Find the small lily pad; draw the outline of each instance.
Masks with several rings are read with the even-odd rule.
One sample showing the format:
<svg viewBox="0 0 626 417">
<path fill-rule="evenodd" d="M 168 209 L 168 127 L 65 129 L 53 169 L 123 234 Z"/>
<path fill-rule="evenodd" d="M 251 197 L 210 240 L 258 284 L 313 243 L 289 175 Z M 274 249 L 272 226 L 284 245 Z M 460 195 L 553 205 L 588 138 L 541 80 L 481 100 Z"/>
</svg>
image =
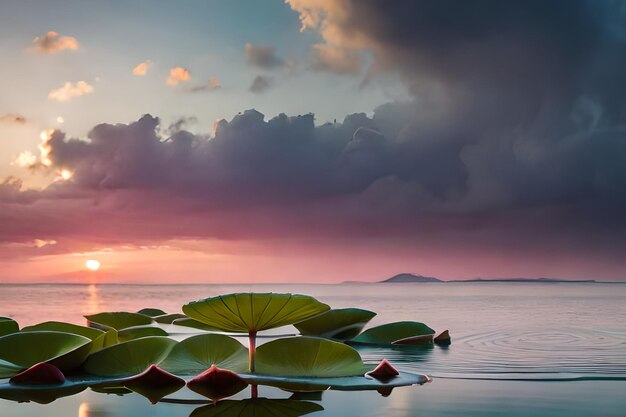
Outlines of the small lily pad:
<svg viewBox="0 0 626 417">
<path fill-rule="evenodd" d="M 355 308 L 346 308 L 342 309 L 332 309 L 315 317 L 293 325 L 299 330 L 302 335 L 309 336 L 316 336 L 339 340 L 348 340 L 357 336 L 363 328 L 376 314 L 372 311 Z"/>
<path fill-rule="evenodd" d="M 171 339 L 164 337 L 153 336 L 133 340 L 117 344 L 100 350 L 90 355 L 83 365 L 83 369 L 90 374 L 103 377 L 121 377 L 137 375 L 143 372 L 151 365 L 158 365 L 166 358 L 177 342 Z"/>
<path fill-rule="evenodd" d="M 0 337 L 3 336 L 10 334 L 15 333 L 19 331 L 19 327 L 18 323 L 14 320 L 10 318 L 4 317 L 0 317 Z"/>
<path fill-rule="evenodd" d="M 168 336 L 167 332 L 159 327 L 151 326 L 135 326 L 122 329 L 123 330 L 118 331 L 118 338 L 120 342 L 151 336 Z"/>
<path fill-rule="evenodd" d="M 235 339 L 226 335 L 216 334 L 203 334 L 190 337 L 183 340 L 176 345 L 161 365 L 162 368 L 173 373 L 183 375 L 189 375 L 196 374 L 205 370 L 214 365 L 216 365 L 221 368 L 237 372 L 242 372 L 247 370 L 248 364 L 248 349 Z"/>
<path fill-rule="evenodd" d="M 47 362 L 64 371 L 78 368 L 90 352 L 92 341 L 86 337 L 70 333 L 43 331 L 39 332 L 19 332 L 0 337 L 0 359 L 22 367 L 26 369 L 40 362 Z"/>
<path fill-rule="evenodd" d="M 358 352 L 354 349 L 342 343 L 331 341 L 326 339 L 307 337 L 292 337 L 275 340 L 262 345 L 257 349 L 256 370 L 259 374 L 287 377 L 337 377 L 363 375 L 367 370 Z"/>
<path fill-rule="evenodd" d="M 167 324 L 171 324 L 174 320 L 186 318 L 187 317 L 183 314 L 177 313 L 174 313 L 170 314 L 166 314 L 158 316 L 153 317 L 156 322 L 158 323 Z"/>
<path fill-rule="evenodd" d="M 153 322 L 152 318 L 139 313 L 119 312 L 105 312 L 92 315 L 83 316 L 89 321 L 91 327 L 96 327 L 102 330 L 114 329 L 118 331 L 130 327 L 148 325 Z"/>
<path fill-rule="evenodd" d="M 65 381 L 65 375 L 56 367 L 46 363 L 38 363 L 11 378 L 9 382 L 15 385 L 52 385 L 63 384 Z"/>
<path fill-rule="evenodd" d="M 140 314 L 145 315 L 152 318 L 159 316 L 161 316 L 167 314 L 166 312 L 160 309 L 154 308 L 145 308 L 138 311 L 137 314 Z"/>
<path fill-rule="evenodd" d="M 212 405 L 203 406 L 194 410 L 189 417 L 275 417 L 279 416 L 284 417 L 298 417 L 324 410 L 322 406 L 312 402 L 284 399 L 278 399 L 256 398 L 257 399 L 233 400 L 224 400 Z"/>
<path fill-rule="evenodd" d="M 423 323 L 407 321 L 395 322 L 386 324 L 368 329 L 355 338 L 350 341 L 350 343 L 356 343 L 382 346 L 396 344 L 432 344 L 432 338 L 435 331 Z"/>
<path fill-rule="evenodd" d="M 194 319 L 185 316 L 185 317 L 176 319 L 170 324 L 206 331 L 220 331 L 220 329 L 206 324 Z"/>
</svg>

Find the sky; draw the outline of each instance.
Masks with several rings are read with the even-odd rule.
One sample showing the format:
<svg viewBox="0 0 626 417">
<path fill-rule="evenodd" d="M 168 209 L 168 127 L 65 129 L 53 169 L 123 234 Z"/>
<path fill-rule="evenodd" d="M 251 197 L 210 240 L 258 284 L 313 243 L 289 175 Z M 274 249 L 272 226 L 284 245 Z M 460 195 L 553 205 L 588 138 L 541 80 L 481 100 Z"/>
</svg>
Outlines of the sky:
<svg viewBox="0 0 626 417">
<path fill-rule="evenodd" d="M 626 17 L 626 3 L 608 0 L 475 0 L 470 3 L 450 0 L 370 0 L 56 1 L 6 1 L 0 2 L 0 276 L 0 282 L 237 283 L 376 281 L 404 271 L 447 279 L 521 277 L 626 280 Z M 88 259 L 101 263 L 97 272 L 86 269 Z"/>
</svg>

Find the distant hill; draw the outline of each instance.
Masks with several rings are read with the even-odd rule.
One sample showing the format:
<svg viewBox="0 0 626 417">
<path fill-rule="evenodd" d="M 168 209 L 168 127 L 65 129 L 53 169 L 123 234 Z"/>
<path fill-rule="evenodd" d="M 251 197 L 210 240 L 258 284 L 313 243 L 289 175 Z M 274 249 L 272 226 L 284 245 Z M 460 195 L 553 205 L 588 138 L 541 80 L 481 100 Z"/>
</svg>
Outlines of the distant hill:
<svg viewBox="0 0 626 417">
<path fill-rule="evenodd" d="M 401 273 L 385 280 L 379 282 L 384 283 L 415 283 L 440 282 L 444 282 L 434 277 L 429 277 L 407 273 Z"/>
</svg>

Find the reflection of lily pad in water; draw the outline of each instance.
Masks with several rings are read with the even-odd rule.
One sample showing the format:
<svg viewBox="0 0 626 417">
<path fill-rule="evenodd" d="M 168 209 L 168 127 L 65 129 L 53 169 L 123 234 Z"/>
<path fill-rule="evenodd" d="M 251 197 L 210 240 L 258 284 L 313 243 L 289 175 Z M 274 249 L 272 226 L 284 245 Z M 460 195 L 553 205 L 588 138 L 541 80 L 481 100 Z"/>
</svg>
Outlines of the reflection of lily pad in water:
<svg viewBox="0 0 626 417">
<path fill-rule="evenodd" d="M 342 309 L 333 309 L 305 321 L 295 324 L 295 326 L 304 336 L 317 336 L 340 340 L 348 340 L 357 336 L 363 328 L 376 314 L 371 311 L 355 308 L 346 308 Z"/>
<path fill-rule="evenodd" d="M 276 399 L 259 398 L 255 399 L 248 399 L 236 401 L 232 400 L 221 401 L 216 404 L 198 408 L 191 413 L 189 417 L 275 417 L 279 416 L 284 417 L 297 417 L 324 410 L 321 405 L 311 402 L 282 399 Z"/>
<path fill-rule="evenodd" d="M 187 387 L 191 390 L 215 401 L 232 396 L 241 391 L 249 385 L 234 372 L 222 369 L 212 365 L 208 370 L 197 376 L 187 383 Z"/>
<path fill-rule="evenodd" d="M 435 331 L 423 323 L 407 321 L 390 323 L 368 329 L 355 338 L 350 341 L 350 343 L 356 343 L 385 346 L 394 344 L 399 345 L 423 345 L 432 344 Z"/>
<path fill-rule="evenodd" d="M 173 349 L 160 366 L 164 369 L 175 374 L 186 375 L 197 374 L 204 371 L 213 365 L 219 366 L 217 367 L 237 372 L 247 371 L 248 365 L 248 349 L 238 341 L 228 336 L 217 334 L 203 334 L 190 337 L 178 343 Z"/>
<path fill-rule="evenodd" d="M 0 390 L 0 398 L 2 399 L 19 402 L 33 402 L 41 404 L 48 404 L 59 398 L 65 397 L 77 394 L 85 390 L 88 387 L 85 385 L 69 385 L 64 387 L 35 389 L 19 387 L 9 387 L 3 386 Z"/>
<path fill-rule="evenodd" d="M 43 331 L 41 332 L 26 332 L 15 333 L 0 337 L 0 359 L 12 363 L 25 369 L 41 362 L 47 362 L 64 371 L 78 368 L 90 352 L 92 341 L 85 337 L 68 333 Z"/>
</svg>

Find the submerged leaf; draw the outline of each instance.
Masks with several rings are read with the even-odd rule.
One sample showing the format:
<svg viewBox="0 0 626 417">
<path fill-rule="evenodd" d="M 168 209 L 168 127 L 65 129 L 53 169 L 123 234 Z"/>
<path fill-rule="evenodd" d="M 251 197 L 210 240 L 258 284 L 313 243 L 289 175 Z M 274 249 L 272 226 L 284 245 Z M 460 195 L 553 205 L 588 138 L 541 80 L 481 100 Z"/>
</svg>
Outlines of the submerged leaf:
<svg viewBox="0 0 626 417">
<path fill-rule="evenodd" d="M 349 342 L 377 345 L 406 344 L 431 344 L 435 331 L 423 323 L 407 321 L 395 322 L 386 324 L 368 329 Z"/>
<path fill-rule="evenodd" d="M 154 308 L 145 308 L 138 311 L 137 314 L 141 314 L 150 317 L 155 318 L 153 317 L 161 316 L 167 314 L 166 312 L 160 309 Z"/>
<path fill-rule="evenodd" d="M 309 336 L 317 336 L 340 340 L 348 340 L 357 336 L 363 328 L 376 314 L 372 311 L 355 308 L 346 308 L 342 309 L 332 309 L 313 318 L 301 322 L 294 325 L 302 335 Z"/>
<path fill-rule="evenodd" d="M 176 341 L 163 337 L 156 337 L 152 336 L 133 340 L 114 345 L 100 350 L 90 355 L 82 366 L 84 370 L 93 375 L 105 377 L 119 377 L 136 375 L 142 373 L 151 365 L 158 365 L 164 360 L 176 344 Z"/>
<path fill-rule="evenodd" d="M 63 371 L 74 369 L 79 367 L 91 350 L 92 341 L 84 336 L 69 333 L 45 331 L 38 332 L 20 332 L 0 337 L 0 359 L 7 361 L 24 368 L 28 368 L 40 362 L 46 362 L 54 365 Z"/>
<path fill-rule="evenodd" d="M 189 417 L 275 417 L 279 416 L 284 417 L 298 417 L 324 410 L 321 405 L 311 402 L 283 399 L 278 399 L 256 398 L 257 399 L 233 400 L 227 400 L 195 409 Z"/>
<path fill-rule="evenodd" d="M 6 335 L 18 332 L 19 331 L 19 327 L 18 323 L 14 320 L 10 318 L 4 317 L 0 317 L 0 337 Z"/>
<path fill-rule="evenodd" d="M 168 333 L 164 330 L 158 327 L 152 326 L 135 326 L 133 327 L 129 327 L 118 331 L 118 338 L 120 342 L 151 336 L 168 336 Z"/>
<path fill-rule="evenodd" d="M 91 327 L 97 327 L 105 330 L 112 329 L 119 330 L 131 327 L 151 324 L 154 321 L 149 317 L 142 314 L 125 312 L 105 312 L 97 314 L 84 316 L 88 321 Z"/>
<path fill-rule="evenodd" d="M 195 302 L 191 302 L 183 306 L 183 312 L 188 316 L 201 322 L 224 331 L 245 333 L 265 330 L 299 322 L 317 315 L 329 309 L 328 305 L 321 303 L 312 297 L 303 295 L 268 293 L 236 293 L 209 298 Z"/>
<path fill-rule="evenodd" d="M 183 375 L 196 374 L 205 370 L 213 365 L 236 372 L 242 372 L 247 370 L 248 366 L 248 349 L 235 339 L 226 335 L 216 334 L 203 334 L 190 337 L 179 342 L 172 350 L 168 356 L 161 365 L 162 368 L 170 372 Z"/>
<path fill-rule="evenodd" d="M 367 370 L 358 352 L 345 344 L 324 339 L 307 337 L 292 337 L 275 340 L 262 345 L 257 349 L 256 366 L 256 371 L 261 374 L 285 377 L 336 377 L 362 375 Z"/>
</svg>

